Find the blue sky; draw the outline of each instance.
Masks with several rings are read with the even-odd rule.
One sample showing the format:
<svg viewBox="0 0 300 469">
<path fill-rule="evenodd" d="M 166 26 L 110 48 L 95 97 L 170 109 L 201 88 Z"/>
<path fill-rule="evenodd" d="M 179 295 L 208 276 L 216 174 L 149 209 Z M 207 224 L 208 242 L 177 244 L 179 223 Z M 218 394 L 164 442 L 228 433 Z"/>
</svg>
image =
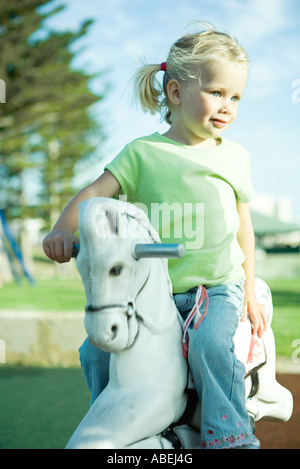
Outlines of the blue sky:
<svg viewBox="0 0 300 469">
<path fill-rule="evenodd" d="M 198 21 L 212 22 L 218 29 L 234 34 L 250 55 L 250 75 L 237 120 L 224 135 L 245 145 L 252 155 L 252 176 L 257 193 L 272 194 L 275 198 L 288 197 L 292 199 L 295 212 L 300 220 L 300 152 L 299 148 L 300 124 L 300 0 L 150 0 L 88 0 L 54 0 L 52 5 L 65 3 L 66 9 L 46 24 L 57 29 L 76 29 L 81 22 L 92 17 L 95 21 L 88 34 L 76 47 L 85 47 L 73 65 L 77 67 L 83 67 L 92 72 L 108 69 L 106 76 L 93 80 L 91 87 L 96 91 L 103 91 L 106 81 L 113 85 L 109 95 L 97 111 L 100 120 L 104 123 L 108 138 L 105 144 L 99 151 L 99 166 L 87 169 L 85 182 L 101 173 L 105 163 L 113 158 L 129 140 L 155 131 L 164 132 L 169 126 L 160 123 L 160 117 L 144 113 L 132 105 L 130 98 L 130 78 L 140 64 L 139 57 L 143 56 L 150 63 L 160 63 L 166 58 L 170 45 L 182 35 L 197 30 L 191 23 Z"/>
</svg>

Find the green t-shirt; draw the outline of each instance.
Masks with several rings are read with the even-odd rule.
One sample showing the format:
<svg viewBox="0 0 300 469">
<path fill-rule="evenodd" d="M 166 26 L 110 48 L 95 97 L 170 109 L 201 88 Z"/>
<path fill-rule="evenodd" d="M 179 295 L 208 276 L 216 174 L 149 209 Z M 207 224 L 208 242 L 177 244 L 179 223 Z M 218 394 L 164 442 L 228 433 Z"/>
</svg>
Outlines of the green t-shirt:
<svg viewBox="0 0 300 469">
<path fill-rule="evenodd" d="M 144 209 L 154 227 L 158 232 L 163 243 L 182 243 L 186 249 L 186 255 L 181 259 L 170 259 L 168 264 L 174 292 L 178 293 L 186 291 L 198 285 L 210 286 L 244 279 L 244 272 L 242 266 L 244 255 L 237 241 L 237 232 L 239 220 L 235 201 L 248 202 L 255 196 L 250 177 L 250 156 L 244 147 L 239 144 L 223 138 L 218 139 L 220 143 L 216 147 L 206 148 L 185 145 L 166 138 L 158 133 L 149 136 L 139 138 L 128 144 L 124 148 L 106 168 L 116 177 L 127 200 Z"/>
</svg>

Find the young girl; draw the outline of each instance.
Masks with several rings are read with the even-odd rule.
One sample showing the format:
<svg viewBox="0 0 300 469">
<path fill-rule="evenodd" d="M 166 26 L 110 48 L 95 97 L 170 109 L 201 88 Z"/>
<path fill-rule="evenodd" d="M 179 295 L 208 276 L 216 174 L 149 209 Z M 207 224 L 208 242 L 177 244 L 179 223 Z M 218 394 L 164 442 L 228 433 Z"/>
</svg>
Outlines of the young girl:
<svg viewBox="0 0 300 469">
<path fill-rule="evenodd" d="M 249 315 L 254 333 L 261 337 L 266 327 L 265 315 L 254 294 L 254 236 L 249 211 L 248 203 L 254 196 L 250 175 L 250 155 L 241 145 L 220 136 L 233 123 L 237 116 L 239 102 L 242 97 L 248 74 L 248 58 L 246 52 L 230 35 L 210 29 L 203 32 L 184 36 L 172 46 L 166 61 L 158 65 L 145 65 L 136 74 L 136 89 L 142 108 L 153 113 L 165 109 L 165 118 L 171 128 L 163 135 L 158 133 L 138 139 L 125 146 L 119 155 L 105 168 L 105 172 L 93 183 L 78 193 L 65 209 L 52 231 L 44 240 L 44 251 L 49 258 L 58 262 L 70 261 L 73 242 L 77 241 L 74 234 L 78 227 L 78 202 L 96 196 L 112 197 L 119 193 L 125 194 L 129 202 L 143 202 L 151 210 L 151 204 L 181 204 L 182 208 L 202 206 L 202 210 L 181 210 L 181 219 L 175 217 L 166 231 L 158 227 L 163 242 L 183 242 L 186 246 L 186 254 L 183 259 L 169 261 L 169 272 L 173 285 L 175 302 L 184 319 L 193 307 L 198 284 L 205 287 L 209 298 L 209 305 L 206 315 L 198 328 L 189 327 L 189 345 L 188 360 L 202 409 L 201 428 L 201 448 L 259 448 L 259 443 L 252 433 L 245 405 L 244 367 L 234 354 L 233 338 L 239 321 Z M 81 362 L 94 400 L 107 383 L 109 355 L 85 342 L 80 350 Z M 195 225 L 202 228 L 192 243 L 187 230 L 182 229 L 179 240 L 175 225 L 191 223 L 191 217 Z M 161 90 L 155 74 L 163 72 L 163 85 Z"/>
</svg>

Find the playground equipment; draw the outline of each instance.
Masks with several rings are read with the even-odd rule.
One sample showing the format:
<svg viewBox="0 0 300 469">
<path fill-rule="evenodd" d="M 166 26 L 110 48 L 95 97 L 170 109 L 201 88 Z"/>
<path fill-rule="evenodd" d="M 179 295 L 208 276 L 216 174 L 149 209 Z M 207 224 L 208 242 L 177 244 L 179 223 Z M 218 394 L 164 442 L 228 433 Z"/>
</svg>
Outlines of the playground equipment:
<svg viewBox="0 0 300 469">
<path fill-rule="evenodd" d="M 172 295 L 172 287 L 168 273 L 166 257 L 184 255 L 180 248 L 161 245 L 160 240 L 145 214 L 133 205 L 111 199 L 95 198 L 81 203 L 79 220 L 80 244 L 77 266 L 83 281 L 87 302 L 85 320 L 85 326 L 91 344 L 111 354 L 108 385 L 99 395 L 69 441 L 67 448 L 131 449 L 194 448 L 200 443 L 200 428 L 196 413 L 187 417 L 189 381 L 188 365 L 181 348 L 182 326 Z M 240 361 L 244 361 L 246 369 L 245 385 L 247 398 L 246 407 L 254 422 L 263 418 L 285 422 L 290 418 L 293 407 L 292 394 L 275 380 L 275 345 L 270 325 L 265 335 L 265 345 L 252 340 L 250 321 L 239 324 L 235 341 L 236 353 Z M 272 301 L 269 289 L 264 281 L 257 281 L 256 286 L 258 300 L 264 305 L 270 324 L 272 317 Z"/>
<path fill-rule="evenodd" d="M 16 265 L 16 263 L 19 264 L 21 271 L 30 284 L 33 285 L 35 282 L 33 277 L 29 271 L 26 265 L 21 249 L 11 231 L 3 210 L 4 209 L 0 209 L 0 255 L 2 260 L 1 262 L 4 270 L 4 263 L 6 266 L 6 273 L 3 275 L 9 275 L 9 270 L 15 280 L 18 284 L 22 278 Z M 1 270 L 0 273 L 1 276 Z"/>
</svg>

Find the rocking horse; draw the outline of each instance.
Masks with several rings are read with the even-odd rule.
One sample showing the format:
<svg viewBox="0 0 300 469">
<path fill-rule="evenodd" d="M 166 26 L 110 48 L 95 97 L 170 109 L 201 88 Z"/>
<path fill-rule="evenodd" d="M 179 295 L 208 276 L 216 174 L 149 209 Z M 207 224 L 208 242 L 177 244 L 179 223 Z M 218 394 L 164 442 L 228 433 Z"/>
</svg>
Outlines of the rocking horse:
<svg viewBox="0 0 300 469">
<path fill-rule="evenodd" d="M 195 395 L 189 373 L 187 361 L 182 352 L 183 325 L 172 296 L 172 287 L 167 268 L 167 258 L 184 256 L 184 248 L 180 245 L 163 245 L 144 212 L 131 204 L 113 199 L 93 198 L 79 204 L 80 213 L 79 220 L 80 246 L 76 261 L 85 289 L 86 303 L 84 324 L 91 344 L 101 349 L 111 353 L 109 383 L 93 404 L 69 441 L 67 448 L 132 449 L 165 449 L 181 448 L 190 449 L 199 446 L 200 438 L 199 434 L 200 404 L 191 405 L 189 395 Z M 262 340 L 251 335 L 251 325 L 249 321 L 240 323 L 235 338 L 235 354 L 245 365 L 246 407 L 253 421 L 263 419 L 287 421 L 292 413 L 293 401 L 291 393 L 277 382 L 275 376 L 275 344 L 270 324 L 272 319 L 272 302 L 270 290 L 264 281 L 256 279 L 257 298 L 268 314 L 269 325 Z"/>
</svg>

